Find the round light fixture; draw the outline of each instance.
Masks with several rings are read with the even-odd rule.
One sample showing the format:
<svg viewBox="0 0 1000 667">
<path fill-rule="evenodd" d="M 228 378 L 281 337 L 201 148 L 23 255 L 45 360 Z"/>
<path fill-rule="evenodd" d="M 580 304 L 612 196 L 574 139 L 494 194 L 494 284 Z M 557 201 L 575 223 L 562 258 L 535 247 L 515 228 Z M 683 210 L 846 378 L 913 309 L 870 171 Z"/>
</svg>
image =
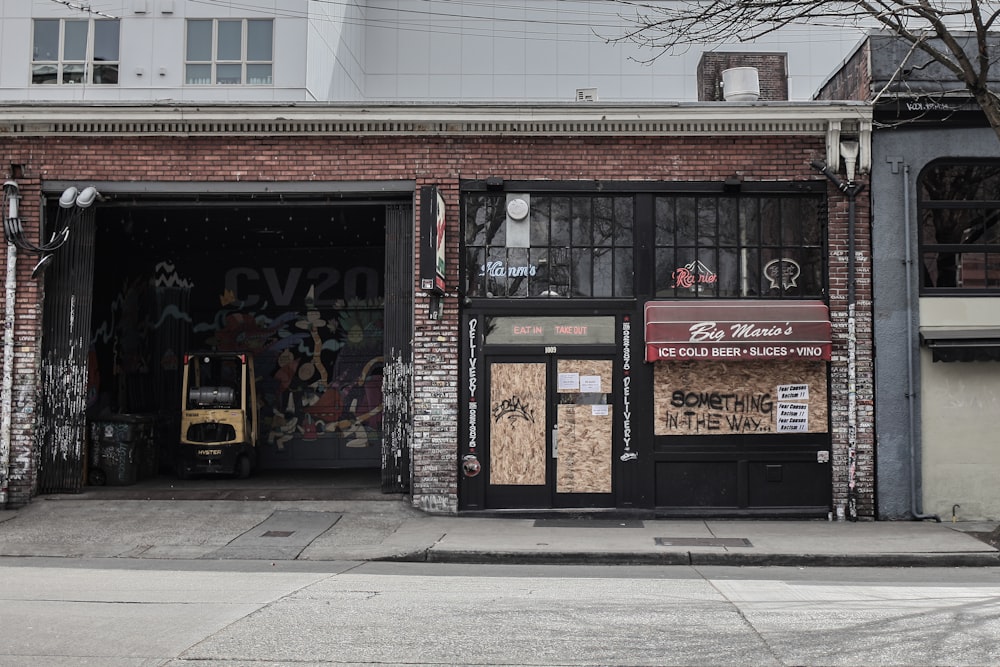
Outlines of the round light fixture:
<svg viewBox="0 0 1000 667">
<path fill-rule="evenodd" d="M 63 208 L 72 208 L 76 201 L 76 199 L 79 193 L 76 187 L 70 186 L 61 194 L 59 201 L 59 206 Z"/>
<path fill-rule="evenodd" d="M 521 221 L 527 217 L 529 210 L 529 205 L 524 199 L 516 198 L 507 202 L 507 213 L 510 218 L 516 221 Z"/>
</svg>

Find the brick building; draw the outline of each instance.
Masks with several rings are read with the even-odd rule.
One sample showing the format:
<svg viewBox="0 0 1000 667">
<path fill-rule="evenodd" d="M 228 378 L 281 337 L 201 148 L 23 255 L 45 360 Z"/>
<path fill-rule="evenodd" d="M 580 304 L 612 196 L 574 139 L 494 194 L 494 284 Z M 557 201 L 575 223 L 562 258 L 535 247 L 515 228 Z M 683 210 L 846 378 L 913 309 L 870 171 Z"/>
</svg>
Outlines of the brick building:
<svg viewBox="0 0 1000 667">
<path fill-rule="evenodd" d="M 169 308 L 147 305 L 160 295 L 164 272 L 192 283 L 187 310 L 195 323 L 228 318 L 208 338 L 258 335 L 273 363 L 275 409 L 292 394 L 280 382 L 282 331 L 261 331 L 266 302 L 283 301 L 305 332 L 310 298 L 324 307 L 369 296 L 383 316 L 401 318 L 397 340 L 384 325 L 384 379 L 394 371 L 412 378 L 412 408 L 392 411 L 409 432 L 403 464 L 416 506 L 436 511 L 551 504 L 512 485 L 490 484 L 489 426 L 482 410 L 471 418 L 467 405 L 499 399 L 483 393 L 498 364 L 553 358 L 602 362 L 599 370 L 564 371 L 565 388 L 588 377 L 592 385 L 571 393 L 591 416 L 607 417 L 602 492 L 582 492 L 568 502 L 611 507 L 820 512 L 846 503 L 852 480 L 861 516 L 871 515 L 869 286 L 865 225 L 856 224 L 857 319 L 854 369 L 849 368 L 847 296 L 847 202 L 809 163 L 824 159 L 828 142 L 863 125 L 863 109 L 851 104 L 807 105 L 777 103 L 751 109 L 744 105 L 697 105 L 671 110 L 624 108 L 399 108 L 286 110 L 210 108 L 21 108 L 8 124 L 3 156 L 19 177 L 21 219 L 28 235 L 36 235 L 40 218 L 53 225 L 58 197 L 70 183 L 95 185 L 102 193 L 90 240 L 75 232 L 52 264 L 33 277 L 31 262 L 17 262 L 15 397 L 9 502 L 26 503 L 60 464 L 69 491 L 80 477 L 84 443 L 46 434 L 44 399 L 65 381 L 52 373 L 45 341 L 64 318 L 43 311 L 41 294 L 70 275 L 66 294 L 46 297 L 47 303 L 93 302 L 88 332 L 103 388 L 114 377 L 108 401 L 130 413 L 153 409 L 170 398 L 151 385 L 173 350 L 161 340 L 197 336 L 161 328 Z M 683 304 L 685 311 L 660 310 L 657 317 L 718 319 L 712 305 L 736 305 L 734 320 L 755 323 L 779 305 L 809 304 L 819 310 L 783 316 L 782 323 L 826 318 L 832 332 L 799 340 L 776 334 L 782 348 L 818 342 L 815 357 L 802 357 L 812 399 L 788 397 L 788 403 L 807 404 L 810 431 L 781 433 L 772 407 L 736 410 L 774 420 L 753 426 L 765 435 L 722 436 L 750 427 L 728 425 L 715 397 L 694 410 L 709 435 L 671 423 L 681 433 L 658 432 L 651 415 L 669 410 L 653 387 L 676 381 L 656 370 L 672 363 L 667 357 L 646 363 L 651 305 Z M 566 242 L 485 238 L 481 228 L 510 225 L 508 199 L 526 201 L 535 228 L 542 210 L 559 225 L 573 218 L 616 229 L 603 240 L 571 240 L 572 251 L 591 260 L 556 258 Z M 740 364 L 758 374 L 781 365 L 788 352 L 749 351 L 740 340 L 732 348 L 743 360 L 678 362 L 693 376 L 715 373 L 703 392 L 766 395 L 804 381 L 792 372 L 766 384 L 729 386 L 724 377 Z M 344 246 L 339 219 L 352 231 L 369 224 L 375 233 L 347 244 L 355 259 L 365 249 L 402 258 L 398 275 L 387 265 L 370 288 L 354 278 L 352 294 L 322 292 L 320 282 L 351 272 L 347 264 L 326 268 L 307 251 L 334 257 Z M 420 265 L 422 194 L 436 191 L 444 204 L 445 269 L 441 293 L 404 268 Z M 115 320 L 113 303 L 148 302 L 137 329 L 149 332 L 133 369 L 125 363 L 128 327 L 117 330 L 115 351 L 100 349 L 101 335 Z M 694 241 L 666 240 L 666 210 L 696 211 L 707 226 Z M 552 316 L 586 334 L 581 340 L 547 329 L 518 340 L 495 329 L 523 321 L 534 330 L 552 325 Z M 730 214 L 771 229 L 778 236 L 731 238 Z M 278 414 L 270 414 L 271 451 L 263 465 L 280 465 Z M 291 387 L 298 424 L 309 420 L 307 390 Z M 623 331 L 629 331 L 629 404 L 623 404 Z M 677 494 L 672 460 L 692 479 L 689 498 Z M 615 264 L 584 274 L 580 261 L 592 267 L 608 243 Z M 846 410 L 851 382 L 857 389 L 857 422 L 849 425 Z M 461 458 L 475 454 L 482 475 L 461 475 Z M 287 445 L 291 456 L 308 442 L 301 428 Z M 540 278 L 545 259 L 564 273 Z M 80 258 L 90 253 L 98 260 L 91 276 Z M 780 490 L 772 505 L 751 495 Z M 772 258 L 788 260 L 787 266 L 764 268 Z M 856 220 L 864 220 L 866 206 L 858 201 Z M 553 206 L 580 208 L 568 217 Z M 334 318 L 317 305 L 317 320 Z M 202 304 L 228 298 L 222 309 Z M 71 372 L 86 373 L 87 357 Z M 281 230 L 285 244 L 266 234 Z M 676 346 L 668 336 L 656 349 Z M 514 270 L 517 256 L 530 268 Z M 206 254 L 218 268 L 207 272 Z"/>
<path fill-rule="evenodd" d="M 261 0 L 239 16 L 193 3 L 122 2 L 115 18 L 80 17 L 47 1 L 4 10 L 4 20 L 52 51 L 12 47 L 0 76 L 1 155 L 9 178 L 5 302 L 3 504 L 19 506 L 40 493 L 76 492 L 91 482 L 95 447 L 109 428 L 154 434 L 152 474 L 168 474 L 178 454 L 182 359 L 196 349 L 253 353 L 260 433 L 255 462 L 259 469 L 381 467 L 383 490 L 410 493 L 415 507 L 442 513 L 575 507 L 653 511 L 669 515 L 874 516 L 871 295 L 867 199 L 848 196 L 841 180 L 842 148 L 861 185 L 867 176 L 870 111 L 862 102 L 753 102 L 426 102 L 365 99 L 385 81 L 363 58 L 362 22 L 308 13 L 328 4 L 303 2 L 300 16 Z M 98 55 L 96 35 L 121 25 L 121 50 Z M 310 30 L 322 32 L 336 51 L 297 48 Z M 75 29 L 86 48 L 75 59 L 65 50 Z M 241 45 L 228 57 L 203 46 L 229 43 Z M 151 37 L 167 37 L 170 49 L 149 53 Z M 473 80 L 490 85 L 504 79 L 488 72 Z M 93 204 L 82 193 L 92 186 L 101 194 Z M 761 80 L 782 89 L 774 70 Z"/>
</svg>

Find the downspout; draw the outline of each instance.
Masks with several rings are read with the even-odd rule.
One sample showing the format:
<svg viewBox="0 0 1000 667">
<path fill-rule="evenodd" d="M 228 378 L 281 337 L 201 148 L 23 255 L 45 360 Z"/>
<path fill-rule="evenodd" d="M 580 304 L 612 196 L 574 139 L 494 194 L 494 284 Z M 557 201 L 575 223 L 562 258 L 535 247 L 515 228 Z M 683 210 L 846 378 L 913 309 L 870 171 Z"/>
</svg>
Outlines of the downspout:
<svg viewBox="0 0 1000 667">
<path fill-rule="evenodd" d="M 848 501 L 847 516 L 852 521 L 858 521 L 857 500 L 857 385 L 856 316 L 856 269 L 855 264 L 856 242 L 855 236 L 856 214 L 856 196 L 864 187 L 849 182 L 843 191 L 847 194 L 849 203 L 848 230 L 848 354 Z"/>
<path fill-rule="evenodd" d="M 856 269 L 855 265 L 856 241 L 855 235 L 856 217 L 856 197 L 863 189 L 865 185 L 841 180 L 824 162 L 814 161 L 810 165 L 825 176 L 842 192 L 848 196 L 848 260 L 847 264 L 848 302 L 847 336 L 848 350 L 848 498 L 847 517 L 852 521 L 858 521 L 857 500 L 857 384 L 856 283 Z"/>
<path fill-rule="evenodd" d="M 910 168 L 908 164 L 903 164 L 903 217 L 905 258 L 904 265 L 904 278 L 906 286 L 906 338 L 907 372 L 907 389 L 906 394 L 907 404 L 908 430 L 907 437 L 910 473 L 909 477 L 910 487 L 911 513 L 914 520 L 931 520 L 941 523 L 939 515 L 922 513 L 918 499 L 915 430 L 915 417 L 916 413 L 915 398 L 913 331 L 913 318 L 914 314 L 912 288 L 914 278 L 911 245 L 910 195 L 909 184 Z"/>
<path fill-rule="evenodd" d="M 5 508 L 8 501 L 12 422 L 12 400 L 14 352 L 15 299 L 16 293 L 16 263 L 17 247 L 11 242 L 7 242 L 7 249 L 5 291 L 5 312 L 3 346 L 2 388 L 0 390 L 1 401 L 0 406 L 0 509 Z"/>
</svg>

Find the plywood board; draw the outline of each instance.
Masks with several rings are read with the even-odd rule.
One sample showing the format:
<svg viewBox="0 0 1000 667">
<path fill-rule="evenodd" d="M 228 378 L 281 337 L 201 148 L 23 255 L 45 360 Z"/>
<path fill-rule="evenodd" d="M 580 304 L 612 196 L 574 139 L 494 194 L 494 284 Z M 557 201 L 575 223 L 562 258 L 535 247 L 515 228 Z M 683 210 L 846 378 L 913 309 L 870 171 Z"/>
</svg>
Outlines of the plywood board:
<svg viewBox="0 0 1000 667">
<path fill-rule="evenodd" d="M 546 479 L 546 363 L 493 363 L 490 367 L 490 420 L 489 469 L 490 483 L 496 485 L 545 485 Z"/>
<path fill-rule="evenodd" d="M 559 359 L 558 364 L 558 372 L 562 377 L 574 375 L 580 378 L 600 378 L 601 392 L 610 393 L 612 384 L 612 363 L 608 360 L 566 359 Z M 580 388 L 572 388 L 561 386 L 557 389 L 559 393 L 568 393 L 581 392 Z"/>
<path fill-rule="evenodd" d="M 793 432 L 828 433 L 827 363 L 819 361 L 783 360 L 777 361 L 711 362 L 707 361 L 672 362 L 656 362 L 654 370 L 654 431 L 656 435 L 716 435 Z"/>
<path fill-rule="evenodd" d="M 560 493 L 610 493 L 612 489 L 611 470 L 612 410 L 612 364 L 609 360 L 560 359 L 556 370 L 567 381 L 559 388 L 560 402 L 558 409 L 558 458 L 556 464 L 556 490 Z M 577 380 L 576 389 L 572 388 L 574 376 Z"/>
<path fill-rule="evenodd" d="M 556 462 L 556 490 L 560 493 L 610 493 L 612 489 L 611 466 L 612 411 L 610 406 L 563 404 L 558 406 L 558 458 Z"/>
</svg>

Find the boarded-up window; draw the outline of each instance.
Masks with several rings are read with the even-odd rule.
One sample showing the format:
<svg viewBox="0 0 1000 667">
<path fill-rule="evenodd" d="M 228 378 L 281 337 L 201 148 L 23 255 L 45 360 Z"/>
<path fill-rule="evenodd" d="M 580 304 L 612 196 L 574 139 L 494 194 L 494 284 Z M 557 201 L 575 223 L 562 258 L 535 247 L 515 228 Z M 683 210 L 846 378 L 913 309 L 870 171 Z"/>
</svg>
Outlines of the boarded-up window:
<svg viewBox="0 0 1000 667">
<path fill-rule="evenodd" d="M 694 362 L 657 362 L 654 372 L 654 431 L 656 435 L 679 435 L 688 436 L 766 433 L 824 433 L 828 431 L 828 412 L 826 364 L 820 361 L 757 361 L 732 363 L 698 361 Z"/>
<path fill-rule="evenodd" d="M 606 360 L 560 360 L 557 365 L 560 379 L 558 414 L 558 453 L 556 479 L 556 490 L 560 493 L 611 493 L 611 466 L 612 410 L 611 402 L 612 364 Z"/>
<path fill-rule="evenodd" d="M 490 459 L 489 470 L 491 485 L 545 485 L 546 478 L 546 363 L 495 363 L 490 365 Z"/>
</svg>

